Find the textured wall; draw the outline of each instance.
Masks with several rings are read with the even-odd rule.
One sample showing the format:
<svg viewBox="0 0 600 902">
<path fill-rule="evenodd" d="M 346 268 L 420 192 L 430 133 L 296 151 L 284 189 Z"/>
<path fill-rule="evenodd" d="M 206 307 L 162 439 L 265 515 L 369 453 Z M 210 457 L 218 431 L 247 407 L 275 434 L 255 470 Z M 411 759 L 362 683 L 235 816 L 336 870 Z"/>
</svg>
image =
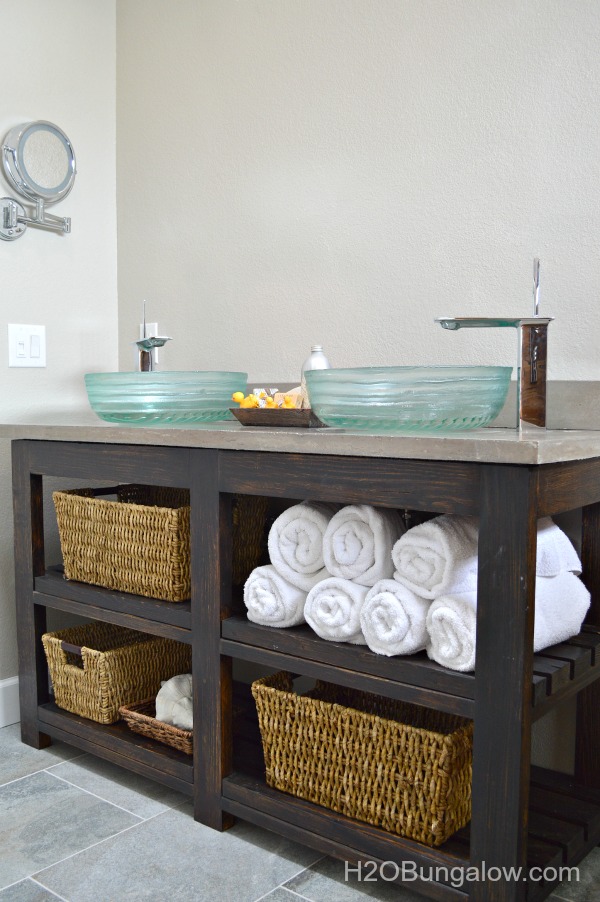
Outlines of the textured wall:
<svg viewBox="0 0 600 902">
<path fill-rule="evenodd" d="M 17 4 L 7 4 L 2 17 L 2 62 L 4 75 L 0 121 L 0 139 L 14 125 L 42 118 L 57 123 L 73 141 L 79 171 L 71 194 L 49 212 L 72 217 L 72 234 L 64 236 L 31 228 L 14 243 L 0 242 L 2 282 L 0 308 L 4 324 L 0 333 L 0 367 L 2 371 L 0 402 L 2 418 L 30 418 L 46 410 L 60 411 L 87 405 L 82 376 L 87 370 L 117 368 L 116 228 L 115 189 L 115 0 L 22 0 Z M 0 611 L 0 681 L 17 673 L 12 542 L 10 443 L 0 442 Z M 7 323 L 46 324 L 47 367 L 26 369 L 8 368 Z M 14 193 L 0 175 L 0 195 Z"/>
<path fill-rule="evenodd" d="M 550 375 L 551 379 L 599 379 L 598 328 L 589 318 L 600 290 L 600 122 L 596 111 L 600 82 L 600 11 L 596 0 L 376 0 L 177 0 L 122 0 L 117 5 L 119 278 L 121 366 L 131 367 L 130 341 L 136 336 L 142 298 L 147 297 L 151 316 L 175 339 L 163 356 L 168 368 L 245 368 L 253 381 L 294 379 L 312 341 L 322 343 L 334 365 L 481 362 L 513 363 L 516 341 L 513 333 L 463 332 L 452 336 L 431 323 L 436 314 L 530 313 L 532 257 L 542 259 L 542 312 L 557 317 L 551 328 Z"/>
</svg>

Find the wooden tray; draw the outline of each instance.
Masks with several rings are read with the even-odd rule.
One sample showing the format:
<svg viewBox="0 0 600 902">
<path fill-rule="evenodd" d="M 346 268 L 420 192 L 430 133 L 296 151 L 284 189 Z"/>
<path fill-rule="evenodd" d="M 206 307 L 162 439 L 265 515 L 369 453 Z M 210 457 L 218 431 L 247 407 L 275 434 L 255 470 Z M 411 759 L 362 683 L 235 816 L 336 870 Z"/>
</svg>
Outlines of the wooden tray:
<svg viewBox="0 0 600 902">
<path fill-rule="evenodd" d="M 322 428 L 326 426 L 311 409 L 235 408 L 230 408 L 231 412 L 240 423 L 245 426 L 308 428 Z"/>
</svg>

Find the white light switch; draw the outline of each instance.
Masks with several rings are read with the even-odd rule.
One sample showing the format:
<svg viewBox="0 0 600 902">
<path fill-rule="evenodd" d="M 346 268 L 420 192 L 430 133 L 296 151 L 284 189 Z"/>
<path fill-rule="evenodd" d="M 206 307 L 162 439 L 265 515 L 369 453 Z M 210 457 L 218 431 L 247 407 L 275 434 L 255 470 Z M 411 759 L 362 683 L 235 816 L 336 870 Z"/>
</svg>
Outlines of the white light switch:
<svg viewBox="0 0 600 902">
<path fill-rule="evenodd" d="M 8 324 L 9 357 L 9 367 L 46 367 L 46 345 L 45 326 L 21 324 Z"/>
</svg>

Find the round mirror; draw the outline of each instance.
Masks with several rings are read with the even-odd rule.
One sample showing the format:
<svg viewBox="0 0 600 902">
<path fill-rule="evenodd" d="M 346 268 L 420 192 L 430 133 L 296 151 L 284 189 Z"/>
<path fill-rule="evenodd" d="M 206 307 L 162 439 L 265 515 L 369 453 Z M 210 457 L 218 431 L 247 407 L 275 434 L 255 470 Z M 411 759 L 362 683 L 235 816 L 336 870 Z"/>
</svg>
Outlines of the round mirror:
<svg viewBox="0 0 600 902">
<path fill-rule="evenodd" d="M 20 194 L 33 201 L 43 200 L 45 204 L 53 204 L 65 197 L 73 187 L 76 171 L 74 150 L 68 138 L 60 128 L 48 121 L 37 121 L 14 127 L 6 136 L 2 148 L 2 157 L 4 170 L 8 179 Z"/>
</svg>

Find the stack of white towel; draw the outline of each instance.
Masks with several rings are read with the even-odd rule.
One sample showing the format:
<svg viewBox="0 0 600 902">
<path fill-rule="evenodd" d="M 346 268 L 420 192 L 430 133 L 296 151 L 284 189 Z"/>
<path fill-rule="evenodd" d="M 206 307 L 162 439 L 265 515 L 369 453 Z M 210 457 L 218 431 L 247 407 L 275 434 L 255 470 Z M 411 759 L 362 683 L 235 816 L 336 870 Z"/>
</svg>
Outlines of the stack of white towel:
<svg viewBox="0 0 600 902">
<path fill-rule="evenodd" d="M 564 532 L 547 516 L 538 522 L 536 566 L 534 652 L 565 640 L 579 632 L 590 604 L 590 593 L 580 579 L 581 563 L 573 546 Z M 426 624 L 428 636 L 426 648 L 430 658 L 445 666 L 458 671 L 467 672 L 475 669 L 477 592 L 476 588 L 477 560 L 464 545 L 467 555 L 458 567 L 462 578 L 456 583 L 451 579 L 434 599 L 427 613 Z M 440 518 L 423 525 L 430 527 L 432 539 Z"/>
<path fill-rule="evenodd" d="M 249 619 L 259 624 L 280 627 L 292 626 L 307 621 L 318 635 L 325 639 L 365 644 L 360 625 L 360 612 L 369 589 L 382 579 L 391 577 L 393 572 L 392 549 L 405 528 L 397 511 L 364 505 L 351 505 L 340 508 L 316 502 L 303 502 L 291 507 L 278 517 L 271 528 L 268 539 L 270 564 L 257 568 L 250 574 L 244 589 L 244 597 Z"/>
<path fill-rule="evenodd" d="M 397 511 L 365 505 L 351 505 L 341 508 L 311 501 L 291 506 L 274 523 L 267 539 L 271 564 L 256 568 L 245 583 L 244 597 L 249 619 L 264 626 L 287 627 L 307 622 L 321 638 L 368 646 L 373 652 L 389 656 L 411 654 L 426 649 L 430 658 L 460 672 L 475 669 L 478 543 L 478 519 L 444 514 L 407 531 Z M 538 523 L 536 569 L 535 651 L 560 642 L 579 632 L 590 602 L 590 595 L 579 577 L 582 565 L 569 539 L 549 517 Z"/>
</svg>

